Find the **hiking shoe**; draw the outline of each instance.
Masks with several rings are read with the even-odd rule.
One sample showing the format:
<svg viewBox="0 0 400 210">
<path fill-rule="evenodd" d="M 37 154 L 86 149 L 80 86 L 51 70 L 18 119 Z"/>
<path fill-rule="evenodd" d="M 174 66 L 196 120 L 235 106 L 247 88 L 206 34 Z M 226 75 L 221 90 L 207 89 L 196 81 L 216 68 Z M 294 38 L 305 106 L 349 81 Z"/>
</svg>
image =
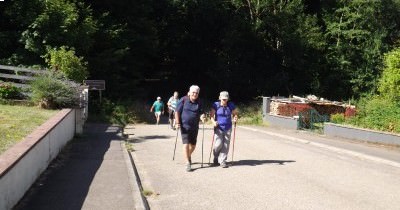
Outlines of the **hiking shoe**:
<svg viewBox="0 0 400 210">
<path fill-rule="evenodd" d="M 227 166 L 226 162 L 223 162 L 219 165 L 223 168 L 228 168 L 228 164 Z"/>
<path fill-rule="evenodd" d="M 186 170 L 187 172 L 191 172 L 192 171 L 191 166 L 190 162 L 189 164 L 188 162 L 186 165 Z"/>
<path fill-rule="evenodd" d="M 220 166 L 220 164 L 218 163 L 212 163 L 211 166 L 214 167 Z"/>
<path fill-rule="evenodd" d="M 214 159 L 213 162 L 212 166 L 219 166 L 221 164 L 218 163 L 218 159 Z"/>
</svg>

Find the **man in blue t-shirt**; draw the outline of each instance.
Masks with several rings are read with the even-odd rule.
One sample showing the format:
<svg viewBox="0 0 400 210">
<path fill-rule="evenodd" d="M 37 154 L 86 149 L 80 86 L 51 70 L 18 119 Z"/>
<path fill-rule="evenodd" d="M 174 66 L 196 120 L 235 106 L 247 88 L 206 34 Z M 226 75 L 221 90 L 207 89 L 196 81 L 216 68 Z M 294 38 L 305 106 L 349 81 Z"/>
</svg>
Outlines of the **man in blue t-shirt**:
<svg viewBox="0 0 400 210">
<path fill-rule="evenodd" d="M 213 149 L 214 159 L 213 163 L 216 165 L 220 164 L 220 166 L 224 168 L 228 167 L 226 163 L 227 158 L 229 150 L 230 141 L 232 128 L 232 117 L 233 115 L 233 120 L 236 124 L 238 113 L 236 107 L 233 102 L 228 102 L 229 98 L 229 92 L 225 91 L 220 92 L 219 101 L 214 102 L 210 113 L 211 120 L 214 126 L 214 133 L 215 143 Z"/>
<path fill-rule="evenodd" d="M 200 89 L 197 85 L 192 85 L 189 90 L 188 95 L 181 98 L 178 103 L 175 113 L 176 127 L 181 129 L 181 134 L 183 145 L 184 157 L 187 162 L 186 165 L 186 171 L 191 171 L 191 155 L 195 149 L 196 145 L 200 119 L 204 122 L 205 118 L 202 105 L 198 97 Z"/>
</svg>

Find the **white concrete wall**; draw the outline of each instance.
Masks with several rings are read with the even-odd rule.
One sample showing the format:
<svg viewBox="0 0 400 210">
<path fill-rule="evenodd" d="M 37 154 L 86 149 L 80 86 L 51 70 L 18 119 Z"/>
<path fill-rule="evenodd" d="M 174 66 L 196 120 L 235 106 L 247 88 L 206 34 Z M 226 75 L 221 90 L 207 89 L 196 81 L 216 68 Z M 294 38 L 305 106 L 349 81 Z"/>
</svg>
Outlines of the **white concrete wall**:
<svg viewBox="0 0 400 210">
<path fill-rule="evenodd" d="M 15 204 L 22 198 L 25 193 L 40 175 L 45 170 L 49 164 L 58 154 L 67 142 L 72 139 L 75 133 L 75 115 L 76 117 L 75 110 L 68 109 L 61 111 L 36 130 L 30 135 L 25 138 L 24 140 L 8 150 L 0 156 L 0 210 L 5 210 L 12 209 Z"/>
<path fill-rule="evenodd" d="M 298 118 L 284 116 L 267 114 L 265 117 L 266 120 L 265 121 L 269 123 L 270 126 L 287 128 L 288 129 L 292 129 L 297 130 L 298 128 Z"/>
<path fill-rule="evenodd" d="M 375 143 L 379 143 L 395 145 L 400 145 L 400 135 L 394 133 L 382 132 L 367 129 L 363 129 L 330 123 L 324 123 L 324 134 L 328 136 L 332 136 L 345 138 L 363 141 L 371 142 Z"/>
</svg>

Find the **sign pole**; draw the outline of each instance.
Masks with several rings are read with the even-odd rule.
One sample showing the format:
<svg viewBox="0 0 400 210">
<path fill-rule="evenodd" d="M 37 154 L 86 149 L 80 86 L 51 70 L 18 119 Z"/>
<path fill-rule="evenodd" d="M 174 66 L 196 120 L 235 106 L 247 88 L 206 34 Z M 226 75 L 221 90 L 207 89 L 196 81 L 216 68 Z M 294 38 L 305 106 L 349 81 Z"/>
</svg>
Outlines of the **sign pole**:
<svg viewBox="0 0 400 210">
<path fill-rule="evenodd" d="M 102 103 L 102 90 L 99 90 L 100 104 Z"/>
</svg>

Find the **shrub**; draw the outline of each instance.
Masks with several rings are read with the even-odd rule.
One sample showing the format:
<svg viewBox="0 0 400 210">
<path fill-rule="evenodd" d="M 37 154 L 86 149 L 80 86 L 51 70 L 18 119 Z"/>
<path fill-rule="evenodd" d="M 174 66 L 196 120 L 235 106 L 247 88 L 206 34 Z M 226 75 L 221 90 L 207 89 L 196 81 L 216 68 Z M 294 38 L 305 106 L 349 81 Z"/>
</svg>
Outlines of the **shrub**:
<svg viewBox="0 0 400 210">
<path fill-rule="evenodd" d="M 78 86 L 74 83 L 66 80 L 58 79 L 52 75 L 43 75 L 36 78 L 31 84 L 32 96 L 32 100 L 37 103 L 43 108 L 51 109 L 68 107 L 72 107 L 76 105 L 79 100 L 78 90 Z"/>
<path fill-rule="evenodd" d="M 330 120 L 332 123 L 343 124 L 345 121 L 345 115 L 340 113 L 336 113 L 338 114 L 334 114 L 330 116 Z"/>
<path fill-rule="evenodd" d="M 349 123 L 362 127 L 379 130 L 393 132 L 400 132 L 400 103 L 381 97 L 371 97 L 360 100 L 359 105 L 357 116 L 348 120 Z"/>
<path fill-rule="evenodd" d="M 384 65 L 385 67 L 382 73 L 382 76 L 379 81 L 379 86 L 378 88 L 381 95 L 386 97 L 390 99 L 400 101 L 400 48 L 397 48 L 384 55 Z"/>
<path fill-rule="evenodd" d="M 262 117 L 262 111 L 261 104 L 258 102 L 252 102 L 254 103 L 244 104 L 238 104 L 237 107 L 239 113 L 239 117 L 240 117 L 238 122 L 241 124 L 260 125 L 262 125 L 263 122 Z"/>
<path fill-rule="evenodd" d="M 96 122 L 106 122 L 120 125 L 124 126 L 130 123 L 134 122 L 135 117 L 134 110 L 132 110 L 128 102 L 122 102 L 114 103 L 109 100 L 105 98 L 101 103 L 96 99 L 89 100 L 90 102 L 89 117 L 89 121 Z"/>
<path fill-rule="evenodd" d="M 4 82 L 0 82 L 0 98 L 3 99 L 22 99 L 23 97 L 22 92 L 21 94 L 21 89 L 15 86 L 10 83 Z"/>
<path fill-rule="evenodd" d="M 84 79 L 86 79 L 89 74 L 87 68 L 87 62 L 84 62 L 82 57 L 75 56 L 75 51 L 72 49 L 68 49 L 64 46 L 59 49 L 48 49 L 48 53 L 46 56 L 46 61 L 51 68 L 55 71 L 61 71 L 67 78 L 79 83 L 82 83 Z"/>
<path fill-rule="evenodd" d="M 111 122 L 122 126 L 126 126 L 129 122 L 129 115 L 127 110 L 125 106 L 121 105 L 116 105 L 118 106 L 115 106 L 112 113 Z"/>
</svg>

